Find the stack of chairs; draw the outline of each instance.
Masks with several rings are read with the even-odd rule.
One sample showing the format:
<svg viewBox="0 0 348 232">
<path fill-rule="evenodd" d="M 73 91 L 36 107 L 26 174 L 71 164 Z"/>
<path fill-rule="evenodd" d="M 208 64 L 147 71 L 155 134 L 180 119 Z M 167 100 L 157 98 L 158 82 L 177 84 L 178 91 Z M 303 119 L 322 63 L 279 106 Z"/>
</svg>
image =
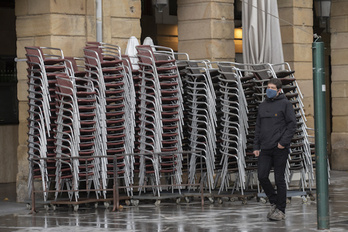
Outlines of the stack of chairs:
<svg viewBox="0 0 348 232">
<path fill-rule="evenodd" d="M 214 186 L 214 177 L 216 148 L 216 129 L 217 125 L 216 106 L 216 92 L 214 87 L 213 80 L 210 74 L 210 64 L 206 61 L 196 61 L 192 60 L 188 62 L 187 75 L 185 80 L 186 98 L 186 108 L 188 116 L 187 123 L 189 134 L 189 148 L 193 150 L 201 151 L 205 158 L 204 176 L 202 178 L 210 193 Z M 189 180 L 194 180 L 195 170 L 190 170 Z M 191 164 L 191 168 L 195 168 L 196 165 Z"/>
<path fill-rule="evenodd" d="M 282 86 L 283 92 L 287 98 L 293 105 L 297 121 L 297 129 L 295 134 L 290 145 L 290 152 L 288 162 L 288 167 L 287 184 L 290 185 L 294 173 L 300 173 L 300 189 L 304 192 L 308 186 L 310 190 L 313 184 L 314 178 L 314 172 L 311 155 L 310 147 L 307 130 L 306 120 L 304 109 L 304 105 L 302 101 L 303 97 L 298 85 L 294 76 L 294 71 L 290 69 L 289 65 L 286 62 L 281 64 L 269 64 L 270 67 L 276 75 L 276 77 L 282 81 Z M 274 71 L 278 69 L 282 71 Z M 278 68 L 282 66 L 282 68 Z"/>
<path fill-rule="evenodd" d="M 304 110 L 304 105 L 302 101 L 303 97 L 294 76 L 294 71 L 290 69 L 289 63 L 281 63 L 279 64 L 269 64 L 249 65 L 247 69 L 254 74 L 255 78 L 254 80 L 255 86 L 255 99 L 257 103 L 261 103 L 264 99 L 268 81 L 272 78 L 277 78 L 281 80 L 283 86 L 282 88 L 285 95 L 292 104 L 296 115 L 297 123 L 297 131 L 290 145 L 290 150 L 286 172 L 286 177 L 288 188 L 295 173 L 300 173 L 300 182 L 299 186 L 303 193 L 306 187 L 312 188 L 314 178 L 314 173 L 310 145 L 307 131 L 308 129 L 306 122 L 307 121 Z"/>
<path fill-rule="evenodd" d="M 243 90 L 247 104 L 247 113 L 248 125 L 246 143 L 245 160 L 246 180 L 245 187 L 247 191 L 253 191 L 256 184 L 258 193 L 259 191 L 259 184 L 257 176 L 257 157 L 254 156 L 253 151 L 254 132 L 256 124 L 257 112 L 258 103 L 256 102 L 255 91 L 254 89 L 255 85 L 254 81 L 255 75 L 251 73 L 244 69 L 244 65 L 240 64 L 235 64 L 236 70 L 242 84 Z"/>
<path fill-rule="evenodd" d="M 137 106 L 139 110 L 138 113 L 139 133 L 138 150 L 140 154 L 148 154 L 139 157 L 139 186 L 145 186 L 148 180 L 158 187 L 153 187 L 153 192 L 159 195 L 162 190 L 159 186 L 162 179 L 173 184 L 181 184 L 182 155 L 183 113 L 182 83 L 172 49 L 158 46 L 142 45 L 136 46 L 138 59 L 139 71 L 138 87 L 139 100 Z M 166 153 L 169 155 L 158 155 L 158 153 Z M 143 188 L 139 187 L 139 195 Z"/>
<path fill-rule="evenodd" d="M 141 81 L 139 73 L 139 69 L 135 69 L 135 67 L 138 68 L 138 63 L 133 62 L 133 63 L 130 61 L 134 60 L 138 61 L 138 58 L 134 59 L 131 57 L 124 55 L 122 55 L 124 66 L 128 72 L 131 78 L 130 78 L 133 82 L 133 87 L 135 99 L 134 105 L 134 132 L 132 138 L 133 139 L 134 139 L 133 145 L 134 145 L 133 151 L 135 154 L 140 153 L 139 149 L 140 141 L 140 107 L 139 109 L 140 103 L 140 89 Z M 140 157 L 136 155 L 132 156 L 133 162 L 133 177 L 137 179 L 135 180 L 134 181 L 134 182 L 138 181 L 138 177 L 137 177 L 140 173 Z"/>
<path fill-rule="evenodd" d="M 251 72 L 253 73 L 255 78 L 253 79 L 254 85 L 254 95 L 256 103 L 260 104 L 261 103 L 265 100 L 266 96 L 266 92 L 268 81 L 272 78 L 276 78 L 276 77 L 272 69 L 270 69 L 268 65 L 262 64 L 255 64 L 251 65 L 245 65 L 245 68 L 246 72 Z"/>
<path fill-rule="evenodd" d="M 55 173 L 56 165 L 55 160 L 45 158 L 55 158 L 55 148 L 54 129 L 56 128 L 55 89 L 56 80 L 55 75 L 58 73 L 65 73 L 64 56 L 63 51 L 57 48 L 45 47 L 34 47 L 25 47 L 28 67 L 28 98 L 29 110 L 28 125 L 29 129 L 28 136 L 28 151 L 29 159 L 32 159 L 30 167 L 28 187 L 30 194 L 32 187 L 32 180 L 37 179 L 41 180 L 43 193 L 45 202 L 47 200 L 51 182 L 55 180 Z"/>
<path fill-rule="evenodd" d="M 245 190 L 249 192 L 254 190 L 254 186 L 257 185 L 257 191 L 260 192 L 259 184 L 257 176 L 257 158 L 253 153 L 253 149 L 254 135 L 258 110 L 258 105 L 265 99 L 266 91 L 268 80 L 268 75 L 262 75 L 268 70 L 264 70 L 263 66 L 243 64 L 239 63 L 233 63 L 237 74 L 241 81 L 245 97 L 247 104 L 247 111 L 248 125 L 246 142 L 245 161 L 246 181 L 245 186 Z M 261 78 L 261 77 L 265 77 L 265 80 Z M 257 71 L 252 71 L 256 69 Z"/>
<path fill-rule="evenodd" d="M 125 66 L 121 56 L 119 47 L 106 44 L 89 44 L 84 49 L 84 54 L 87 78 L 94 82 L 98 91 L 98 98 L 99 114 L 101 130 L 101 150 L 100 154 L 109 158 L 101 158 L 102 182 L 102 188 L 107 190 L 110 181 L 116 176 L 124 181 L 124 185 L 129 186 L 133 183 L 133 165 L 134 161 L 131 156 L 123 155 L 133 153 L 134 149 L 134 109 L 135 99 L 133 83 L 129 74 L 128 70 Z M 132 196 L 132 189 L 127 187 L 127 194 Z M 104 191 L 105 199 L 107 193 Z M 115 158 L 110 157 L 115 156 Z"/>
<path fill-rule="evenodd" d="M 183 162 L 182 173 L 185 178 L 185 182 L 192 186 L 188 187 L 188 191 L 193 192 L 197 190 L 193 185 L 196 184 L 204 179 L 207 180 L 206 165 L 206 157 L 204 151 L 205 151 L 204 147 L 205 145 L 200 142 L 197 133 L 196 126 L 192 122 L 193 117 L 196 117 L 195 111 L 192 107 L 193 100 L 196 96 L 192 96 L 194 84 L 191 82 L 195 80 L 194 73 L 199 74 L 198 70 L 192 70 L 190 66 L 197 67 L 199 64 L 204 67 L 208 67 L 209 60 L 201 61 L 192 61 L 187 53 L 175 53 L 175 58 L 177 59 L 177 63 L 179 72 L 183 85 L 184 92 L 183 93 L 183 111 L 184 117 L 183 134 L 183 138 L 182 142 L 184 151 L 199 151 L 200 154 L 193 152 L 190 156 L 183 156 Z M 203 172 L 198 172 L 197 168 L 198 168 Z M 192 134 L 192 131 L 196 133 L 197 134 Z M 202 91 L 196 90 L 200 93 Z M 208 186 L 207 182 L 205 185 Z M 186 198 L 187 201 L 189 198 Z"/>
<path fill-rule="evenodd" d="M 222 158 L 221 182 L 219 192 L 220 193 L 224 190 L 228 190 L 231 176 L 231 173 L 236 173 L 236 178 L 234 187 L 231 191 L 238 190 L 243 194 L 244 192 L 246 179 L 245 166 L 246 146 L 248 130 L 248 120 L 247 116 L 248 112 L 246 97 L 245 96 L 240 74 L 232 63 L 220 63 L 218 64 L 221 75 L 219 79 L 220 91 L 221 94 L 220 99 L 220 103 L 222 106 L 223 115 L 221 119 L 221 132 L 220 151 Z"/>
<path fill-rule="evenodd" d="M 306 122 L 302 95 L 292 71 L 287 63 L 277 64 L 242 64 L 231 62 L 212 62 L 205 60 L 190 60 L 187 54 L 174 52 L 170 48 L 151 45 L 140 45 L 136 47 L 138 64 L 133 65 L 130 57 L 121 54 L 121 50 L 118 46 L 99 42 L 88 42 L 84 48 L 84 58 L 65 57 L 59 48 L 35 47 L 27 47 L 29 115 L 28 120 L 29 134 L 28 138 L 29 158 L 31 158 L 29 191 L 34 180 L 41 180 L 44 193 L 44 201 L 48 199 L 48 189 L 56 188 L 56 200 L 59 192 L 67 192 L 70 200 L 79 200 L 82 187 L 97 198 L 108 198 L 108 191 L 115 180 L 125 187 L 127 196 L 133 196 L 133 186 L 137 181 L 139 195 L 149 189 L 150 182 L 153 194 L 159 196 L 164 189 L 164 184 L 180 192 L 182 187 L 174 187 L 186 181 L 192 185 L 196 182 L 197 174 L 198 156 L 192 155 L 186 166 L 182 151 L 200 151 L 204 160 L 204 171 L 201 180 L 209 192 L 219 187 L 219 194 L 230 189 L 233 182 L 232 193 L 236 190 L 244 194 L 245 190 L 254 186 L 258 160 L 253 155 L 253 140 L 258 106 L 265 98 L 268 81 L 272 78 L 278 78 L 282 81 L 284 94 L 293 105 L 297 120 L 297 131 L 291 143 L 286 173 L 286 178 L 289 189 L 294 175 L 300 173 L 300 186 L 303 191 L 307 186 L 311 189 L 314 184 L 314 151 Z M 179 55 L 185 58 L 178 62 Z M 186 171 L 185 181 L 183 177 Z"/>
<path fill-rule="evenodd" d="M 99 139 L 100 129 L 98 124 L 96 92 L 95 93 L 93 82 L 83 78 L 78 78 L 64 74 L 57 74 L 56 92 L 57 126 L 55 135 L 56 143 L 56 155 L 57 159 L 56 168 L 56 185 L 55 189 L 58 190 L 55 195 L 57 200 L 59 191 L 63 190 L 66 185 L 68 191 L 68 195 L 71 201 L 74 194 L 76 202 L 80 199 L 79 191 L 81 186 L 84 182 L 83 189 L 86 190 L 89 198 L 90 189 L 94 188 L 96 198 L 99 198 L 100 192 L 100 158 L 93 158 L 100 149 Z"/>
</svg>

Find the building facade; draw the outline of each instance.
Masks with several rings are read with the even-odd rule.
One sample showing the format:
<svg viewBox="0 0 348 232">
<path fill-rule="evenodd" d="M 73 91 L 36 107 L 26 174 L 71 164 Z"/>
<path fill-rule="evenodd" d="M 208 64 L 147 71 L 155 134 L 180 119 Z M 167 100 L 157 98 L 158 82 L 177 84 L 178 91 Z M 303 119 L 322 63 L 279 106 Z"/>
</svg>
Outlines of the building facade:
<svg viewBox="0 0 348 232">
<path fill-rule="evenodd" d="M 102 26 L 102 41 L 107 43 L 118 44 L 124 52 L 129 37 L 134 36 L 141 40 L 147 36 L 151 36 L 157 44 L 170 47 L 180 52 L 188 53 L 191 59 L 201 59 L 235 61 L 238 57 L 235 51 L 234 29 L 241 26 L 240 15 L 240 0 L 168 0 L 169 5 L 160 12 L 153 7 L 151 0 L 100 0 L 102 11 L 101 17 L 97 17 L 97 0 L 15 0 L 13 12 L 15 17 L 16 47 L 15 56 L 19 59 L 17 63 L 17 79 L 18 117 L 19 125 L 1 125 L 0 134 L 1 158 L 9 155 L 13 158 L 0 163 L 0 170 L 7 170 L 0 173 L 0 183 L 12 182 L 16 181 L 17 187 L 18 201 L 24 201 L 27 197 L 28 166 L 27 153 L 27 78 L 26 63 L 20 60 L 25 58 L 24 46 L 34 46 L 57 47 L 63 50 L 65 56 L 81 57 L 84 53 L 82 49 L 87 41 L 96 41 L 98 32 L 97 27 L 97 20 Z M 328 150 L 332 169 L 348 170 L 348 108 L 344 106 L 348 101 L 348 82 L 344 75 L 348 72 L 348 46 L 345 40 L 348 36 L 348 2 L 344 0 L 332 0 L 330 21 L 329 27 L 324 28 L 315 24 L 317 19 L 314 13 L 314 6 L 312 1 L 297 0 L 278 0 L 278 5 L 284 54 L 284 58 L 295 72 L 295 76 L 303 94 L 308 127 L 314 128 L 312 53 L 313 34 L 317 31 L 321 32 L 326 48 L 326 60 L 327 92 Z"/>
</svg>

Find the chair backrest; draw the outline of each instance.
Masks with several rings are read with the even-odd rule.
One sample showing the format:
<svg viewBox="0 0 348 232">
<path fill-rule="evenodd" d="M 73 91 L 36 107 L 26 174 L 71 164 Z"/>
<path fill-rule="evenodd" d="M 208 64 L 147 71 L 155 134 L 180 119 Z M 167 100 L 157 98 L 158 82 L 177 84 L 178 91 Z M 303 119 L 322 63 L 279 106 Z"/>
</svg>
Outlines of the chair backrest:
<svg viewBox="0 0 348 232">
<path fill-rule="evenodd" d="M 225 77 L 226 79 L 231 80 L 235 80 L 237 79 L 236 76 L 233 66 L 226 65 L 222 64 L 223 65 L 218 65 L 219 68 L 222 73 Z"/>
<path fill-rule="evenodd" d="M 101 43 L 100 42 L 92 41 L 88 41 L 90 42 L 86 42 L 86 46 L 101 46 Z"/>
<path fill-rule="evenodd" d="M 66 64 L 67 68 L 71 70 L 73 72 L 74 72 L 78 71 L 78 67 L 75 59 L 73 58 L 75 57 L 65 57 L 65 59 L 69 62 L 66 62 Z"/>
<path fill-rule="evenodd" d="M 115 60 L 121 59 L 121 49 L 119 46 L 112 44 L 101 42 L 89 41 L 91 42 L 86 42 L 86 47 L 97 47 L 98 49 L 98 53 L 101 61 Z"/>
<path fill-rule="evenodd" d="M 143 63 L 152 65 L 153 63 L 154 56 L 150 45 L 138 45 L 136 47 L 138 54 L 140 62 Z"/>
<path fill-rule="evenodd" d="M 26 52 L 28 61 L 35 63 L 39 63 L 40 65 L 40 58 L 41 58 L 43 62 L 44 58 L 44 55 L 41 48 L 37 46 L 32 46 L 28 47 L 25 47 Z"/>
<path fill-rule="evenodd" d="M 123 55 L 121 56 L 122 58 L 122 62 L 124 66 L 130 69 L 130 71 L 134 71 L 133 70 L 130 59 L 131 58 L 127 55 Z"/>
<path fill-rule="evenodd" d="M 57 81 L 57 85 L 59 92 L 65 94 L 69 95 L 73 95 L 73 85 L 70 79 L 67 74 L 57 74 L 56 77 Z"/>
<path fill-rule="evenodd" d="M 201 74 L 200 68 L 199 67 L 201 66 L 199 66 L 197 61 L 188 61 L 188 67 L 192 69 L 188 69 L 190 70 L 192 74 Z"/>
<path fill-rule="evenodd" d="M 86 45 L 85 48 L 86 49 L 92 50 L 96 52 L 97 52 L 97 53 L 99 57 L 99 61 L 103 61 L 104 56 L 103 55 L 103 50 L 100 45 L 94 44 L 96 45 L 90 44 L 92 45 Z M 97 41 L 96 43 L 98 43 Z"/>
<path fill-rule="evenodd" d="M 95 46 L 86 46 L 84 49 L 84 53 L 86 57 L 86 58 L 85 62 L 91 65 L 98 66 L 98 61 L 100 62 L 102 59 L 102 52 L 100 48 Z"/>
<path fill-rule="evenodd" d="M 252 65 L 252 67 L 255 71 L 254 73 L 256 77 L 260 80 L 270 79 L 271 78 L 268 73 L 267 68 L 265 65 Z M 256 71 L 259 70 L 261 71 Z"/>
</svg>

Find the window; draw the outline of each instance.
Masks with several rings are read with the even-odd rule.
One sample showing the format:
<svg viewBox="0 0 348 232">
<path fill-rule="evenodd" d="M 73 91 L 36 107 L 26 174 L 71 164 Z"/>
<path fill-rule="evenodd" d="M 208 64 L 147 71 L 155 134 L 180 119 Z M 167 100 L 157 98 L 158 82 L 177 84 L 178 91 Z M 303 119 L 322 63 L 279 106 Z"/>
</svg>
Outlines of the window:
<svg viewBox="0 0 348 232">
<path fill-rule="evenodd" d="M 0 59 L 0 124 L 18 124 L 18 110 L 17 89 L 17 73 L 16 73 L 14 57 L 6 57 L 2 56 Z"/>
</svg>

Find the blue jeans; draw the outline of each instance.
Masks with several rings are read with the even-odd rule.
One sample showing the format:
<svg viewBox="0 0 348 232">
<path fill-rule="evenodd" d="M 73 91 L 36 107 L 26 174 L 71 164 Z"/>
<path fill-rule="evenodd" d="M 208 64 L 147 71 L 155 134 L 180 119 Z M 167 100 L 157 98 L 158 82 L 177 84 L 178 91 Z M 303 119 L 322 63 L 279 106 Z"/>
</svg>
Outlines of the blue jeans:
<svg viewBox="0 0 348 232">
<path fill-rule="evenodd" d="M 277 148 L 265 150 L 261 150 L 260 154 L 258 158 L 258 178 L 263 189 L 269 200 L 270 204 L 275 204 L 278 209 L 285 213 L 286 203 L 286 197 L 287 191 L 285 179 L 285 170 L 289 152 L 289 148 L 281 149 Z M 270 170 L 273 166 L 274 172 L 275 184 L 277 188 L 276 192 L 274 188 L 269 179 Z"/>
</svg>

